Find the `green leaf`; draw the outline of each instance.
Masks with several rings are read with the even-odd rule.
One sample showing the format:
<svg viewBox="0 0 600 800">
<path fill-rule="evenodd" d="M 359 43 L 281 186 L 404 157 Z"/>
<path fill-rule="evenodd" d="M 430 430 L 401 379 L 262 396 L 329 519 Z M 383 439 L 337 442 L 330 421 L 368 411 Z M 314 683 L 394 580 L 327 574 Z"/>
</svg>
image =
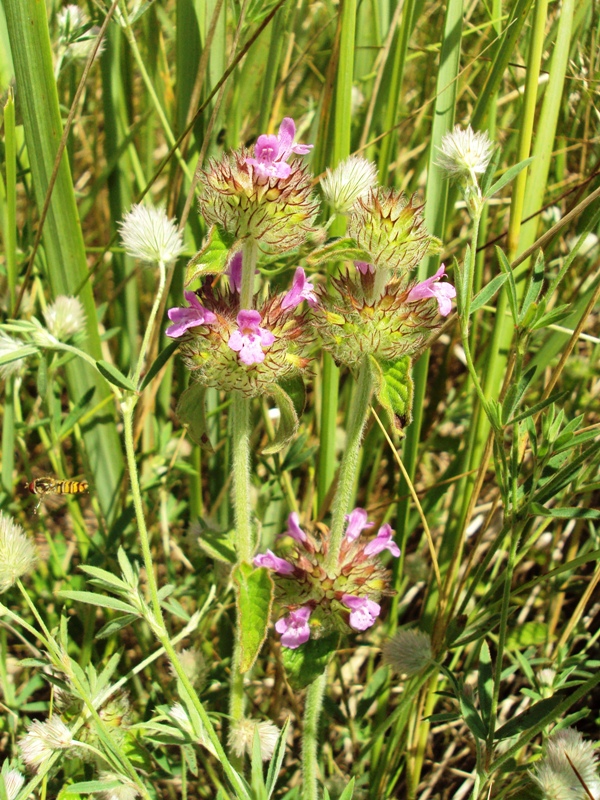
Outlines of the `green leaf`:
<svg viewBox="0 0 600 800">
<path fill-rule="evenodd" d="M 23 359 L 38 352 L 37 348 L 32 346 L 24 345 L 24 346 L 8 353 L 6 355 L 0 356 L 0 366 L 7 364 L 20 359 Z"/>
<path fill-rule="evenodd" d="M 487 730 L 481 717 L 475 707 L 471 698 L 465 692 L 461 687 L 458 698 L 460 703 L 461 713 L 466 724 L 469 729 L 474 736 L 482 740 L 487 739 Z"/>
<path fill-rule="evenodd" d="M 130 624 L 139 619 L 139 614 L 126 614 L 106 623 L 95 635 L 95 638 L 101 639 L 105 638 L 109 638 L 123 629 L 129 626 Z"/>
<path fill-rule="evenodd" d="M 288 716 L 282 729 L 280 732 L 274 752 L 269 764 L 269 768 L 265 785 L 268 799 L 273 794 L 280 771 L 286 749 L 287 733 L 291 717 Z"/>
<path fill-rule="evenodd" d="M 565 700 L 564 696 L 557 694 L 550 698 L 546 698 L 536 703 L 529 709 L 513 718 L 495 732 L 494 737 L 497 740 L 509 738 L 532 728 L 540 722 L 547 716 L 551 716 L 553 709 L 559 706 Z"/>
<path fill-rule="evenodd" d="M 500 247 L 496 247 L 496 253 L 500 267 L 502 272 L 507 275 L 508 285 L 508 301 L 515 324 L 519 318 L 518 303 L 517 297 L 518 296 L 516 284 L 512 269 L 504 252 Z"/>
<path fill-rule="evenodd" d="M 209 452 L 214 452 L 212 445 L 209 438 L 205 410 L 205 403 L 206 387 L 194 381 L 182 394 L 176 408 L 176 413 L 183 424 L 187 425 L 188 434 L 193 441 Z"/>
<path fill-rule="evenodd" d="M 346 237 L 332 240 L 319 249 L 315 250 L 306 260 L 310 266 L 315 267 L 329 262 L 346 261 L 361 261 L 370 262 L 372 257 L 368 252 L 363 250 L 358 247 L 354 239 Z"/>
<path fill-rule="evenodd" d="M 254 663 L 266 638 L 269 624 L 273 599 L 274 585 L 267 569 L 263 568 L 256 569 L 245 562 L 235 567 L 232 574 L 236 594 L 242 653 L 240 667 L 242 673 L 248 671 Z"/>
<path fill-rule="evenodd" d="M 262 450 L 264 455 L 271 455 L 278 452 L 291 442 L 297 432 L 299 423 L 293 400 L 281 386 L 274 384 L 269 390 L 270 394 L 274 399 L 280 412 L 280 417 L 274 441 Z"/>
<path fill-rule="evenodd" d="M 129 604 L 115 598 L 109 596 L 105 596 L 90 592 L 82 591 L 66 591 L 59 591 L 58 594 L 61 598 L 68 599 L 87 604 L 119 611 L 140 616 L 135 608 Z"/>
<path fill-rule="evenodd" d="M 63 420 L 60 426 L 58 433 L 59 438 L 62 439 L 72 430 L 77 423 L 88 411 L 87 407 L 97 389 L 92 385 L 77 402 L 73 409 L 71 410 Z"/>
<path fill-rule="evenodd" d="M 411 376 L 411 360 L 409 356 L 404 356 L 396 361 L 380 361 L 370 356 L 370 362 L 373 369 L 376 386 L 376 392 L 379 402 L 386 411 L 393 426 L 399 430 L 410 423 L 413 395 L 413 382 Z"/>
<path fill-rule="evenodd" d="M 478 679 L 479 701 L 481 712 L 486 728 L 488 727 L 491 715 L 493 690 L 493 676 L 491 659 L 489 647 L 486 641 L 484 640 L 481 647 L 479 661 Z"/>
<path fill-rule="evenodd" d="M 221 274 L 226 268 L 230 251 L 234 243 L 235 239 L 216 226 L 210 226 L 202 247 L 188 263 L 186 269 L 184 284 L 187 287 L 196 279 L 209 274 Z"/>
<path fill-rule="evenodd" d="M 488 303 L 491 298 L 496 294 L 508 278 L 507 273 L 500 273 L 491 280 L 473 299 L 470 308 L 470 314 L 472 314 Z"/>
<path fill-rule="evenodd" d="M 108 382 L 118 387 L 135 393 L 137 389 L 133 382 L 125 376 L 113 365 L 103 360 L 95 362 L 98 370 Z"/>
<path fill-rule="evenodd" d="M 197 542 L 198 546 L 212 558 L 223 563 L 231 565 L 235 564 L 237 560 L 233 539 L 231 532 L 224 533 L 218 530 L 202 527 L 201 533 L 198 537 Z M 202 519 L 199 519 L 200 524 L 203 525 Z"/>
<path fill-rule="evenodd" d="M 511 384 L 509 388 L 502 404 L 502 414 L 501 421 L 503 425 L 507 424 L 515 411 L 520 405 L 527 389 L 536 372 L 534 367 L 528 370 L 523 374 L 518 382 Z"/>
<path fill-rule="evenodd" d="M 517 175 L 533 161 L 533 157 L 529 157 L 508 169 L 488 190 L 486 193 L 486 198 L 489 198 L 500 191 L 503 187 L 513 180 Z"/>
<path fill-rule="evenodd" d="M 531 510 L 535 515 L 545 517 L 552 517 L 562 519 L 591 519 L 596 520 L 600 519 L 600 511 L 595 509 L 582 508 L 578 507 L 557 507 L 547 508 L 535 502 L 531 502 Z"/>
<path fill-rule="evenodd" d="M 354 776 L 347 784 L 339 798 L 339 800 L 352 800 L 355 782 Z"/>
<path fill-rule="evenodd" d="M 162 368 L 168 361 L 179 346 L 179 342 L 175 340 L 165 347 L 157 357 L 145 375 L 140 385 L 140 392 L 144 389 Z"/>
<path fill-rule="evenodd" d="M 531 621 L 518 626 L 507 635 L 506 648 L 510 650 L 521 649 L 531 646 L 541 646 L 548 642 L 549 631 L 547 623 L 542 621 Z"/>
<path fill-rule="evenodd" d="M 282 648 L 283 661 L 290 684 L 294 690 L 298 691 L 306 687 L 322 674 L 337 649 L 339 642 L 339 634 L 335 633 L 316 639 L 309 639 L 306 643 L 295 649 Z"/>
<path fill-rule="evenodd" d="M 532 305 L 537 302 L 543 285 L 544 277 L 544 261 L 543 254 L 540 250 L 536 259 L 530 278 L 525 296 L 522 303 L 519 324 L 524 325 L 530 316 L 529 312 Z"/>
</svg>

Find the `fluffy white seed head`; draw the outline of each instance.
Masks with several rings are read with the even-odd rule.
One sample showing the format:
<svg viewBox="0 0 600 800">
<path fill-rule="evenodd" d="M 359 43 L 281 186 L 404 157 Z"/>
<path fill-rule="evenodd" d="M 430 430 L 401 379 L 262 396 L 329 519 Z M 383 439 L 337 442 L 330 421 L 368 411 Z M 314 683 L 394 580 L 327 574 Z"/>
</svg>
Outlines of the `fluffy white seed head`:
<svg viewBox="0 0 600 800">
<path fill-rule="evenodd" d="M 199 688 L 204 682 L 206 678 L 207 670 L 206 662 L 202 653 L 198 648 L 190 648 L 180 651 L 179 658 L 182 666 L 187 676 L 196 688 Z M 170 668 L 171 674 L 175 677 L 176 673 L 172 665 Z"/>
<path fill-rule="evenodd" d="M 15 354 L 24 347 L 23 342 L 1 331 L 0 332 L 0 358 L 5 357 L 9 357 Z M 17 358 L 0 365 L 0 379 L 6 380 L 10 377 L 19 373 L 24 369 L 26 362 L 24 358 Z"/>
<path fill-rule="evenodd" d="M 167 264 L 175 260 L 183 250 L 183 243 L 181 234 L 178 230 L 174 220 L 170 220 L 163 209 L 153 208 L 135 204 L 119 224 L 121 241 L 127 253 L 131 256 L 151 264 L 156 264 L 160 262 Z"/>
<path fill-rule="evenodd" d="M 44 312 L 44 317 L 48 330 L 54 337 L 60 341 L 64 341 L 84 330 L 86 317 L 80 300 L 75 297 L 61 295 L 56 298 L 53 304 L 48 305 Z"/>
<path fill-rule="evenodd" d="M 486 170 L 491 158 L 493 150 L 493 144 L 486 132 L 474 132 L 470 126 L 463 130 L 459 126 L 455 126 L 454 130 L 445 134 L 442 139 L 441 147 L 436 161 L 437 165 L 447 172 L 451 177 L 464 178 L 477 184 L 476 174 L 483 174 Z"/>
<path fill-rule="evenodd" d="M 103 800 L 134 800 L 140 793 L 138 788 L 134 783 L 124 776 L 111 772 L 106 771 L 100 773 L 99 777 L 101 781 L 109 784 L 107 788 L 98 792 L 98 796 Z"/>
<path fill-rule="evenodd" d="M 600 777 L 598 773 L 598 757 L 593 743 L 584 740 L 582 735 L 575 729 L 567 728 L 553 735 L 548 739 L 545 754 L 536 767 L 533 777 L 541 788 L 544 800 L 589 800 L 589 795 L 578 776 L 582 779 L 589 791 L 596 800 L 600 800 Z"/>
<path fill-rule="evenodd" d="M 37 558 L 35 547 L 33 543 L 25 534 L 22 528 L 9 517 L 0 512 L 0 594 L 6 591 L 23 575 L 31 571 L 35 565 Z"/>
<path fill-rule="evenodd" d="M 326 177 L 321 181 L 321 188 L 325 199 L 332 207 L 335 212 L 342 214 L 347 213 L 355 202 L 360 198 L 366 196 L 377 183 L 377 168 L 374 164 L 359 156 L 352 155 L 338 164 L 334 170 L 327 169 Z"/>
<path fill-rule="evenodd" d="M 179 702 L 169 708 L 169 715 L 172 721 L 174 722 L 192 738 L 214 755 L 217 755 L 214 747 L 200 721 L 197 721 L 197 725 L 200 726 L 200 731 L 194 730 L 194 726 L 184 706 Z"/>
<path fill-rule="evenodd" d="M 263 761 L 270 759 L 273 754 L 280 732 L 279 728 L 270 722 L 262 722 L 255 720 L 246 718 L 238 721 L 233 724 L 228 737 L 228 743 L 230 748 L 238 758 L 241 758 L 245 752 L 250 756 L 252 755 L 253 743 L 255 731 L 257 731 L 259 737 L 261 754 Z"/>
<path fill-rule="evenodd" d="M 24 761 L 29 767 L 36 769 L 48 759 L 55 751 L 66 749 L 72 746 L 73 740 L 70 729 L 56 716 L 46 722 L 35 721 L 29 726 L 27 734 L 19 740 L 21 752 Z"/>
<path fill-rule="evenodd" d="M 14 800 L 17 796 L 24 783 L 25 779 L 23 775 L 17 770 L 13 769 L 5 772 L 0 776 L 0 780 L 4 779 L 4 786 L 8 800 Z"/>
<path fill-rule="evenodd" d="M 432 659 L 432 654 L 430 637 L 422 631 L 414 630 L 400 630 L 389 640 L 385 643 L 382 649 L 384 662 L 388 664 L 398 674 L 410 677 L 417 674 L 429 665 Z"/>
</svg>

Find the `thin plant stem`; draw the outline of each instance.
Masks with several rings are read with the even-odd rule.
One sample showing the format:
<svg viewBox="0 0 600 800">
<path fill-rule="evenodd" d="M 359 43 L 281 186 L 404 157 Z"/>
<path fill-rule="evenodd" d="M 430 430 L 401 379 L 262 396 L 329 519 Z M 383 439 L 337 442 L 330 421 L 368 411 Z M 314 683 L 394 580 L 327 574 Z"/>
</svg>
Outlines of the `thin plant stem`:
<svg viewBox="0 0 600 800">
<path fill-rule="evenodd" d="M 133 379 L 133 384 L 138 385 L 141 373 L 154 329 L 154 325 L 158 309 L 160 306 L 166 283 L 166 268 L 164 263 L 161 259 L 158 264 L 159 272 L 159 285 L 151 311 L 148 319 Z"/>
<path fill-rule="evenodd" d="M 326 570 L 330 573 L 335 571 L 343 538 L 345 515 L 349 511 L 348 507 L 352 498 L 361 443 L 373 389 L 373 382 L 370 364 L 365 357 L 360 365 L 358 380 L 351 406 L 347 431 L 347 435 L 345 452 L 340 466 L 338 484 L 333 504 L 332 519 L 328 553 L 325 564 Z"/>
<path fill-rule="evenodd" d="M 317 772 L 318 768 L 318 729 L 327 679 L 326 670 L 308 687 L 305 704 L 304 719 L 304 728 L 302 744 L 302 762 L 303 784 L 302 800 L 318 800 Z"/>
</svg>

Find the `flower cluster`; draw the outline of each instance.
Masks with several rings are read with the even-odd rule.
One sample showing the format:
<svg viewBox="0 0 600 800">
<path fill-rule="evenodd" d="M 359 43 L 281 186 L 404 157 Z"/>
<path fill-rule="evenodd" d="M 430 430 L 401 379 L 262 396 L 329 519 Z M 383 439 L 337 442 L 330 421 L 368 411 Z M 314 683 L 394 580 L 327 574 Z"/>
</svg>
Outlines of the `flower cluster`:
<svg viewBox="0 0 600 800">
<path fill-rule="evenodd" d="M 309 152 L 312 146 L 295 143 L 295 124 L 291 118 L 284 118 L 277 136 L 261 135 L 255 145 L 253 154 L 243 148 L 218 161 L 211 160 L 202 180 L 202 189 L 199 201 L 201 212 L 208 223 L 218 225 L 238 241 L 252 237 L 262 249 L 276 248 L 278 252 L 284 252 L 302 244 L 313 229 L 312 225 L 318 209 L 318 200 L 312 195 L 310 174 L 299 160 L 287 161 L 293 154 L 303 155 Z"/>
<path fill-rule="evenodd" d="M 317 302 L 314 288 L 302 269 L 297 269 L 291 289 L 287 292 L 269 298 L 259 309 L 239 309 L 239 294 L 232 288 L 213 287 L 208 283 L 203 286 L 200 297 L 194 292 L 185 292 L 189 307 L 169 309 L 168 315 L 173 324 L 165 331 L 169 337 L 181 339 L 181 352 L 187 366 L 194 374 L 194 379 L 204 385 L 216 387 L 228 391 L 237 390 L 248 396 L 264 394 L 272 384 L 293 376 L 307 367 L 314 339 L 314 335 L 307 324 L 307 310 L 299 311 L 298 307 L 305 299 L 309 307 Z M 235 287 L 235 276 L 229 283 Z"/>
<path fill-rule="evenodd" d="M 373 526 L 363 508 L 357 508 L 346 516 L 347 525 L 336 569 L 328 572 L 324 566 L 329 546 L 328 532 L 317 539 L 304 531 L 300 526 L 297 513 L 289 514 L 286 537 L 293 542 L 283 558 L 268 550 L 254 558 L 254 565 L 272 570 L 276 588 L 276 596 L 280 607 L 287 612 L 275 624 L 283 645 L 293 649 L 307 642 L 310 637 L 317 638 L 331 631 L 348 632 L 366 630 L 374 624 L 381 610 L 379 602 L 382 596 L 393 593 L 389 588 L 389 574 L 378 557 L 385 549 L 397 558 L 401 553 L 393 538 L 393 531 L 388 523 L 381 526 L 376 536 L 369 540 L 363 533 Z"/>
</svg>

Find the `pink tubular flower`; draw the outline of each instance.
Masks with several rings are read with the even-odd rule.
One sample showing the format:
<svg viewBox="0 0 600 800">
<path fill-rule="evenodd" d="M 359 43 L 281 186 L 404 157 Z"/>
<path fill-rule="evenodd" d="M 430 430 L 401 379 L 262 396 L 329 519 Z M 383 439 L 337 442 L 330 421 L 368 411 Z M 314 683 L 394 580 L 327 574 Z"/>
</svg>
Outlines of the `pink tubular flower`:
<svg viewBox="0 0 600 800">
<path fill-rule="evenodd" d="M 367 262 L 357 261 L 354 264 L 356 268 L 360 273 L 365 274 L 369 273 L 372 274 L 375 272 L 375 268 L 373 264 Z"/>
<path fill-rule="evenodd" d="M 228 345 L 233 351 L 238 352 L 241 362 L 248 365 L 264 362 L 265 356 L 262 348 L 270 346 L 275 340 L 273 333 L 259 326 L 261 319 L 260 313 L 254 310 L 241 310 L 236 317 L 239 328 L 232 333 L 228 341 Z"/>
<path fill-rule="evenodd" d="M 168 317 L 174 324 L 167 328 L 165 332 L 168 337 L 177 338 L 183 335 L 187 329 L 203 325 L 207 325 L 215 323 L 217 319 L 214 313 L 204 308 L 199 301 L 195 293 L 190 291 L 184 291 L 185 298 L 190 305 L 189 307 L 175 307 L 168 310 Z"/>
<path fill-rule="evenodd" d="M 364 555 L 369 556 L 378 554 L 387 549 L 394 557 L 399 557 L 401 552 L 398 546 L 393 540 L 393 531 L 390 525 L 386 522 L 379 530 L 376 537 L 367 544 L 364 549 Z"/>
<path fill-rule="evenodd" d="M 367 521 L 367 512 L 361 508 L 355 508 L 349 515 L 345 515 L 345 519 L 349 522 L 345 534 L 345 539 L 351 542 L 356 540 L 361 534 L 364 529 L 372 527 L 374 523 Z"/>
<path fill-rule="evenodd" d="M 231 290 L 239 293 L 241 289 L 242 275 L 242 251 L 240 250 L 235 253 L 229 262 L 227 270 L 227 275 L 229 279 L 229 283 Z"/>
<path fill-rule="evenodd" d="M 256 567 L 264 567 L 273 570 L 278 573 L 284 575 L 288 575 L 294 572 L 294 566 L 284 559 L 277 557 L 270 549 L 264 554 L 260 554 L 254 557 L 253 562 Z"/>
<path fill-rule="evenodd" d="M 271 177 L 287 179 L 291 172 L 291 166 L 286 163 L 291 154 L 306 155 L 313 146 L 294 143 L 295 131 L 295 124 L 292 118 L 285 118 L 282 122 L 277 136 L 264 134 L 258 137 L 254 150 L 254 158 L 246 158 L 246 163 L 251 165 L 256 173 L 260 178 L 267 179 Z"/>
<path fill-rule="evenodd" d="M 304 606 L 294 611 L 291 611 L 288 617 L 284 617 L 278 620 L 275 625 L 276 631 L 281 634 L 281 640 L 283 645 L 291 649 L 295 649 L 306 642 L 310 637 L 310 628 L 308 624 L 308 620 L 312 612 L 310 606 Z"/>
<path fill-rule="evenodd" d="M 412 302 L 428 298 L 435 298 L 437 301 L 440 315 L 447 316 L 451 311 L 452 304 L 451 300 L 456 296 L 456 290 L 454 286 L 448 282 L 439 282 L 445 275 L 445 266 L 443 263 L 438 271 L 432 276 L 423 281 L 412 288 L 407 298 L 408 302 Z"/>
<path fill-rule="evenodd" d="M 295 272 L 291 290 L 285 295 L 280 307 L 284 310 L 297 307 L 304 299 L 313 309 L 317 304 L 317 298 L 314 292 L 314 287 L 310 280 L 307 280 L 303 268 L 298 267 Z"/>
<path fill-rule="evenodd" d="M 303 543 L 307 541 L 307 534 L 300 528 L 299 521 L 299 516 L 297 512 L 292 512 L 288 517 L 287 535 L 299 542 Z"/>
<path fill-rule="evenodd" d="M 350 625 L 354 630 L 361 631 L 365 630 L 373 625 L 381 610 L 381 608 L 379 604 L 365 597 L 360 597 L 348 594 L 342 595 L 342 601 L 351 611 L 349 618 Z"/>
</svg>

